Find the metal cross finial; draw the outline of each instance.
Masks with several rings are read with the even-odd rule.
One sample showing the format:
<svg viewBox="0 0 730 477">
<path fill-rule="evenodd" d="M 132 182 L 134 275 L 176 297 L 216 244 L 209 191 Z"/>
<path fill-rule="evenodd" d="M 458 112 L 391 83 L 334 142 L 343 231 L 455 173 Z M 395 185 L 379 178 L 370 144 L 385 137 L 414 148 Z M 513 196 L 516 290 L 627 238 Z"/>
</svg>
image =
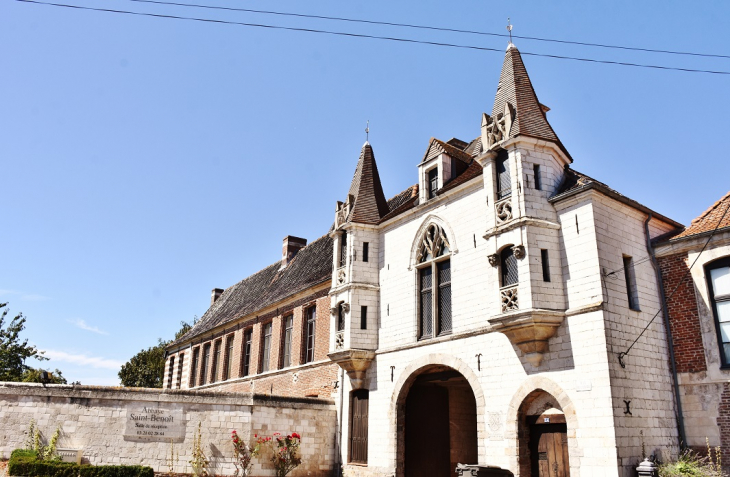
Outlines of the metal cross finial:
<svg viewBox="0 0 730 477">
<path fill-rule="evenodd" d="M 368 119 L 366 126 L 365 133 L 366 131 L 366 141 L 369 141 L 369 121 Z"/>
<path fill-rule="evenodd" d="M 510 44 L 512 44 L 512 32 L 513 26 L 510 21 L 510 19 L 508 16 L 508 24 L 506 28 L 509 33 L 510 40 Z"/>
</svg>

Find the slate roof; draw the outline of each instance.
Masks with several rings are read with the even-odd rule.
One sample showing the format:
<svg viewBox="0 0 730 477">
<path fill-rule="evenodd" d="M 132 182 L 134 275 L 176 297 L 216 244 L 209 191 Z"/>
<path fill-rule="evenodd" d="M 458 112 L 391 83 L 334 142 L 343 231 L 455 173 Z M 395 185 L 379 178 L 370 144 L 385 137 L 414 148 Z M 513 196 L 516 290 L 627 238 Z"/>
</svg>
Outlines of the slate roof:
<svg viewBox="0 0 730 477">
<path fill-rule="evenodd" d="M 563 180 L 558 188 L 557 192 L 549 198 L 549 202 L 555 203 L 589 189 L 595 189 L 610 197 L 645 213 L 650 213 L 656 218 L 677 227 L 683 227 L 683 225 L 669 218 L 650 209 L 636 201 L 631 199 L 605 184 L 569 167 L 565 167 Z"/>
<path fill-rule="evenodd" d="M 512 138 L 519 135 L 523 135 L 545 140 L 556 143 L 567 156 L 572 159 L 547 120 L 545 110 L 549 109 L 539 102 L 525 67 L 521 56 L 518 50 L 514 45 L 510 45 L 506 51 L 497 91 L 492 111 L 492 117 L 504 112 L 506 102 L 511 103 L 515 109 L 515 117 L 508 137 Z"/>
<path fill-rule="evenodd" d="M 453 158 L 460 160 L 466 164 L 470 164 L 472 161 L 472 156 L 459 147 L 432 137 L 429 141 L 429 145 L 421 162 L 422 163 L 426 162 L 442 153 L 444 153 Z M 456 144 L 463 144 L 465 148 L 467 144 L 455 138 L 450 140 L 450 142 L 459 142 Z"/>
<path fill-rule="evenodd" d="M 381 218 L 389 212 L 389 208 L 383 192 L 373 151 L 371 146 L 367 141 L 363 146 L 349 192 L 354 198 L 354 204 L 348 219 L 353 222 L 369 224 L 377 224 Z"/>
<path fill-rule="evenodd" d="M 730 211 L 727 210 L 730 206 L 730 192 L 716 202 L 708 209 L 698 217 L 694 219 L 688 227 L 684 228 L 680 233 L 673 236 L 670 240 L 675 240 L 689 237 L 713 231 L 716 227 L 719 230 L 730 228 Z"/>
<path fill-rule="evenodd" d="M 331 280 L 333 261 L 333 239 L 326 235 L 314 241 L 300 250 L 285 268 L 280 270 L 281 262 L 279 261 L 255 273 L 225 290 L 189 332 L 171 344 L 171 346 L 190 339 L 224 324 L 258 311 L 307 289 Z"/>
</svg>

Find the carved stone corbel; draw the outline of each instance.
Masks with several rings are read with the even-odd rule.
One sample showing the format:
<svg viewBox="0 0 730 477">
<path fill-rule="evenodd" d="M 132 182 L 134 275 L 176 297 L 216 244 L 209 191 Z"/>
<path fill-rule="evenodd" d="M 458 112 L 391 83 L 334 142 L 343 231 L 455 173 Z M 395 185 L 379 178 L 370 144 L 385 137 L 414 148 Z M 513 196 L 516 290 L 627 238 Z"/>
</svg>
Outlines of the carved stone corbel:
<svg viewBox="0 0 730 477">
<path fill-rule="evenodd" d="M 354 390 L 362 388 L 367 371 L 376 354 L 372 351 L 357 349 L 350 349 L 352 350 L 341 351 L 329 354 L 328 356 L 331 360 L 339 365 L 347 374 L 351 381 L 352 387 Z"/>
<path fill-rule="evenodd" d="M 495 253 L 488 256 L 488 260 L 490 265 L 494 267 L 497 267 L 499 263 L 499 255 Z"/>
<path fill-rule="evenodd" d="M 519 260 L 523 259 L 526 255 L 525 249 L 524 245 L 516 245 L 512 247 L 512 248 L 514 256 Z"/>
<path fill-rule="evenodd" d="M 340 302 L 337 306 L 333 307 L 331 307 L 330 312 L 331 310 L 331 315 L 335 316 L 338 312 L 338 307 L 339 306 L 342 306 L 344 313 L 348 313 L 350 309 L 350 305 L 349 304 L 344 302 Z"/>
</svg>

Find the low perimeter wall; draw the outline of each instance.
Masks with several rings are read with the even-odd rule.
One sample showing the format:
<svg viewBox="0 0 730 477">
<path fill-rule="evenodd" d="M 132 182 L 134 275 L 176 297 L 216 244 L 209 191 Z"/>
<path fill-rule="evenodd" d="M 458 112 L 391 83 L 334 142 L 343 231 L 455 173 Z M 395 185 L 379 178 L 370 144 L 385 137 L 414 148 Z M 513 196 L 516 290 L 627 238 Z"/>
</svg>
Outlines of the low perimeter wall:
<svg viewBox="0 0 730 477">
<path fill-rule="evenodd" d="M 231 431 L 235 429 L 241 438 L 248 439 L 255 435 L 298 432 L 301 436 L 302 465 L 289 475 L 324 477 L 333 475 L 337 421 L 334 401 L 325 399 L 289 398 L 241 393 L 113 387 L 0 383 L 0 457 L 8 458 L 12 450 L 24 446 L 30 421 L 34 420 L 46 443 L 60 424 L 62 432 L 57 447 L 82 450 L 84 462 L 95 464 L 139 464 L 151 466 L 155 471 L 168 472 L 173 452 L 173 471 L 189 473 L 194 437 L 200 422 L 203 448 L 210 462 L 210 473 L 216 475 L 230 475 L 234 473 Z M 252 473 L 257 476 L 275 476 L 268 460 L 258 458 Z"/>
</svg>

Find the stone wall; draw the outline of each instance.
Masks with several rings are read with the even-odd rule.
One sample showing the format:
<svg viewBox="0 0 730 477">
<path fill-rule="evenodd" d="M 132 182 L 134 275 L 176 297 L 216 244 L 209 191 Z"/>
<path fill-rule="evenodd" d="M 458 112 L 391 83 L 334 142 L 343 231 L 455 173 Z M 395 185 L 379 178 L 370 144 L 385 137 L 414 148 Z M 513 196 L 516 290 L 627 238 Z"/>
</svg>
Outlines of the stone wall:
<svg viewBox="0 0 730 477">
<path fill-rule="evenodd" d="M 217 393 L 200 391 L 83 386 L 0 383 L 0 453 L 7 457 L 13 449 L 23 447 L 30 420 L 34 420 L 46 440 L 59 425 L 62 431 L 58 447 L 82 449 L 85 462 L 93 464 L 140 464 L 150 466 L 157 471 L 168 471 L 171 451 L 179 455 L 173 467 L 175 472 L 192 472 L 188 463 L 191 458 L 194 434 L 200 421 L 204 451 L 211 462 L 211 472 L 215 475 L 231 475 L 234 471 L 230 433 L 235 429 L 244 440 L 256 434 L 263 435 L 297 432 L 302 436 L 302 465 L 289 475 L 295 476 L 332 476 L 337 421 L 335 405 L 332 400 L 272 397 L 256 394 Z M 154 441 L 130 436 L 127 427 L 131 410 L 144 408 L 173 410 L 173 416 L 181 416 L 169 436 Z M 259 459 L 254 467 L 254 476 L 268 476 L 275 475 L 267 460 Z"/>
</svg>

